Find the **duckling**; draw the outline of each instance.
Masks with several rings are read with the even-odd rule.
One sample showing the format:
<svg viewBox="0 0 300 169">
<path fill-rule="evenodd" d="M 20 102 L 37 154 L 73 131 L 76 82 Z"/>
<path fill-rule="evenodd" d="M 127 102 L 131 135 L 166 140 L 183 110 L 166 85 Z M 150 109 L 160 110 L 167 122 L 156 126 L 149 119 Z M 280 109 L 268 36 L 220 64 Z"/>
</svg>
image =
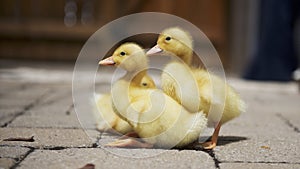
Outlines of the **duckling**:
<svg viewBox="0 0 300 169">
<path fill-rule="evenodd" d="M 94 117 L 96 118 L 97 126 L 96 125 L 97 130 L 102 131 L 114 133 L 125 134 L 129 133 L 133 131 L 131 126 L 125 121 L 120 118 L 114 113 L 111 102 L 111 94 L 106 94 L 102 95 L 98 94 L 97 93 L 95 101 L 96 100 L 97 111 L 94 111 Z"/>
<path fill-rule="evenodd" d="M 162 74 L 162 87 L 164 92 L 176 100 L 191 112 L 196 112 L 202 109 L 208 119 L 208 124 L 214 127 L 215 129 L 213 134 L 211 140 L 203 144 L 205 149 L 212 149 L 216 146 L 221 125 L 240 115 L 240 113 L 245 111 L 245 104 L 234 90 L 233 88 L 220 78 L 200 68 L 195 68 L 191 66 L 193 53 L 193 40 L 189 33 L 177 27 L 173 27 L 165 30 L 159 35 L 156 46 L 155 46 L 147 52 L 148 55 L 164 51 L 171 52 L 183 61 L 185 63 L 176 62 L 172 62 L 166 65 Z M 196 83 L 196 86 L 193 84 Z"/>
<path fill-rule="evenodd" d="M 132 138 L 124 139 L 108 144 L 108 146 L 119 147 L 136 147 L 149 148 L 154 146 L 157 147 L 167 148 L 176 147 L 183 147 L 197 140 L 200 134 L 207 125 L 207 119 L 201 111 L 194 113 L 189 112 L 176 101 L 162 91 L 156 88 L 146 88 L 142 86 L 142 79 L 147 76 L 148 62 L 146 55 L 142 48 L 136 44 L 132 43 L 125 43 L 115 50 L 112 56 L 99 62 L 100 65 L 113 65 L 122 68 L 128 72 L 112 86 L 112 103 L 114 110 L 123 120 L 127 121 L 142 140 L 140 141 Z"/>
<path fill-rule="evenodd" d="M 130 136 L 134 136 L 134 133 L 132 127 L 125 121 L 118 116 L 116 114 L 113 109 L 111 99 L 111 94 L 106 94 L 100 95 L 102 94 L 96 94 L 96 104 L 98 111 L 94 111 L 94 115 L 96 119 L 97 125 L 97 130 L 102 131 L 107 131 L 112 133 L 116 133 Z M 156 87 L 154 82 L 150 76 L 146 75 L 141 79 L 141 87 L 148 88 L 154 88 Z M 102 62 L 102 65 L 109 64 L 110 64 L 110 62 L 106 62 L 106 63 Z"/>
</svg>

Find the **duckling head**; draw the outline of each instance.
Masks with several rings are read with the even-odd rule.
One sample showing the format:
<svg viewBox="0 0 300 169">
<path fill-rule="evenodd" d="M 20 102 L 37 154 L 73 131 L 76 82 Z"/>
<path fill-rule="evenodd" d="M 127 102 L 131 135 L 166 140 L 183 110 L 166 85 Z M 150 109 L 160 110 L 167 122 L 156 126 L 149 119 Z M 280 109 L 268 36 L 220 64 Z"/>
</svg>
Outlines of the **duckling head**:
<svg viewBox="0 0 300 169">
<path fill-rule="evenodd" d="M 148 66 L 148 61 L 145 53 L 143 49 L 138 45 L 134 43 L 127 43 L 123 44 L 114 51 L 112 56 L 100 61 L 98 65 L 112 65 L 120 67 L 124 69 L 129 72 L 140 71 L 146 69 Z"/>
<path fill-rule="evenodd" d="M 170 52 L 174 54 L 183 60 L 186 64 L 191 64 L 192 59 L 193 47 L 193 42 L 190 34 L 187 32 L 177 27 L 174 27 L 166 29 L 159 35 L 157 42 L 157 45 L 150 49 L 147 53 L 147 54 L 151 54 L 158 53 L 164 51 Z"/>
</svg>

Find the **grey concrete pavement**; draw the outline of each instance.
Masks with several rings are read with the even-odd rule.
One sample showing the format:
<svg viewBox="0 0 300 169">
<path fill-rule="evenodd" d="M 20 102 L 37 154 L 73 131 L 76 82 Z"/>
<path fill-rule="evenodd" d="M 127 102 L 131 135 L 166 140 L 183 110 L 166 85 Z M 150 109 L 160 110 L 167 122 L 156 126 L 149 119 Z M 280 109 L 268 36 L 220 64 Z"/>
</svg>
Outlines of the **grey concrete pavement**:
<svg viewBox="0 0 300 169">
<path fill-rule="evenodd" d="M 13 67 L 5 66 L 0 68 L 0 168 L 80 168 L 89 163 L 94 164 L 96 168 L 222 168 L 300 168 L 300 96 L 295 83 L 265 83 L 248 81 L 232 78 L 227 79 L 229 83 L 237 89 L 248 105 L 247 112 L 224 125 L 221 129 L 218 146 L 212 151 L 187 150 L 139 149 L 108 148 L 103 145 L 120 137 L 112 134 L 97 132 L 94 126 L 83 129 L 81 123 L 81 116 L 77 116 L 75 112 L 72 97 L 72 64 L 49 65 L 45 68 L 30 63 Z M 7 141 L 7 139 L 15 139 L 23 137 L 24 141 Z M 97 82 L 97 90 L 102 87 L 101 82 Z M 91 111 L 86 109 L 86 116 L 91 116 Z M 25 140 L 33 136 L 34 141 Z"/>
</svg>

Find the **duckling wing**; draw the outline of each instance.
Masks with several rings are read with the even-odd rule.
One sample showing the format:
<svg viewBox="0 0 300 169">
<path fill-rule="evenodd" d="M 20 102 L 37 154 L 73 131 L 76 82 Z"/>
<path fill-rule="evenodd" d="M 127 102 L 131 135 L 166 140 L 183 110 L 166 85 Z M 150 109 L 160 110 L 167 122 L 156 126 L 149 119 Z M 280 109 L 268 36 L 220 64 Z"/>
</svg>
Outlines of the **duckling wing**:
<svg viewBox="0 0 300 169">
<path fill-rule="evenodd" d="M 94 117 L 96 120 L 97 125 L 97 129 L 101 131 L 104 131 L 111 128 L 114 124 L 116 120 L 116 116 L 113 111 L 111 103 L 111 95 L 109 94 L 104 94 L 102 95 L 98 94 L 95 96 L 96 106 L 96 107 L 94 111 L 93 110 Z"/>
<path fill-rule="evenodd" d="M 228 85 L 225 81 L 215 75 L 208 72 L 202 69 L 193 69 L 193 73 L 197 81 L 198 87 L 201 94 L 201 104 L 200 102 L 201 107 L 207 115 L 210 122 L 218 123 L 221 119 L 222 124 L 240 115 L 240 113 L 245 111 L 245 104 L 234 90 L 233 88 Z"/>
<path fill-rule="evenodd" d="M 196 112 L 199 110 L 200 96 L 199 90 L 197 85 L 197 81 L 193 73 L 190 68 L 183 64 L 178 62 L 172 62 L 168 64 L 167 64 L 163 71 L 162 76 L 162 87 L 164 92 L 186 108 L 189 112 Z"/>
<path fill-rule="evenodd" d="M 133 130 L 131 126 L 125 121 L 120 118 L 120 117 L 116 115 L 112 106 L 111 95 L 109 94 L 96 94 L 95 96 L 96 106 L 93 111 L 94 117 L 96 121 L 96 126 L 99 131 L 108 131 L 113 132 L 117 131 L 118 133 L 125 134 Z"/>
<path fill-rule="evenodd" d="M 133 95 L 131 97 L 131 101 L 126 110 L 126 114 L 123 114 L 129 123 L 133 125 L 135 128 L 138 127 L 138 124 L 152 123 L 150 122 L 154 121 L 160 117 L 160 116 L 162 112 L 163 114 L 166 103 L 165 105 L 165 97 L 164 93 L 156 89 L 144 89 L 137 93 L 139 94 Z"/>
</svg>

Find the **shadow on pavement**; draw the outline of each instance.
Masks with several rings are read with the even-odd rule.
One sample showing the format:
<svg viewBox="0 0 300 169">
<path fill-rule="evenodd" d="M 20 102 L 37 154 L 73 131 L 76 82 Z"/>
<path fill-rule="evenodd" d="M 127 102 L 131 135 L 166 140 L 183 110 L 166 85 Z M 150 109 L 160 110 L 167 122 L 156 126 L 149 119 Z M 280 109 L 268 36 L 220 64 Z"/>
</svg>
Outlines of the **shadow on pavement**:
<svg viewBox="0 0 300 169">
<path fill-rule="evenodd" d="M 220 136 L 219 135 L 218 142 L 217 146 L 221 146 L 229 144 L 235 142 L 237 142 L 249 139 L 250 138 L 245 137 L 235 136 Z"/>
</svg>

